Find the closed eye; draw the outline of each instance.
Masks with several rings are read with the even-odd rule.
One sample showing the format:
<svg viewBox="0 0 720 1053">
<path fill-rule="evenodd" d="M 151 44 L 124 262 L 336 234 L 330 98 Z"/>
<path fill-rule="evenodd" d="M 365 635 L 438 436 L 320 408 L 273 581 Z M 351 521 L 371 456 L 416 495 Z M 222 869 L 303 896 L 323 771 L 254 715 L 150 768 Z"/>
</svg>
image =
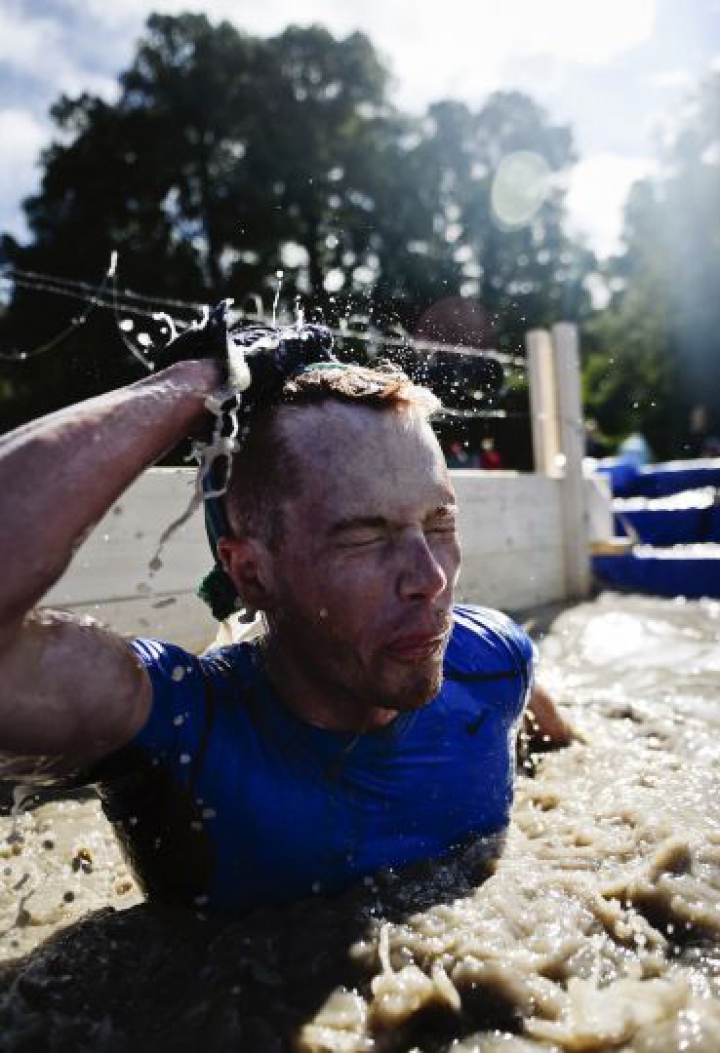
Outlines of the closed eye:
<svg viewBox="0 0 720 1053">
<path fill-rule="evenodd" d="M 367 547 L 382 542 L 385 538 L 385 533 L 376 533 L 372 534 L 360 534 L 353 536 L 345 535 L 338 543 L 339 547 L 344 548 L 360 548 Z"/>
<path fill-rule="evenodd" d="M 387 536 L 388 524 L 384 517 L 357 517 L 353 519 L 338 522 L 330 530 L 330 538 L 341 548 L 355 548 L 373 545 L 383 540 Z"/>
</svg>

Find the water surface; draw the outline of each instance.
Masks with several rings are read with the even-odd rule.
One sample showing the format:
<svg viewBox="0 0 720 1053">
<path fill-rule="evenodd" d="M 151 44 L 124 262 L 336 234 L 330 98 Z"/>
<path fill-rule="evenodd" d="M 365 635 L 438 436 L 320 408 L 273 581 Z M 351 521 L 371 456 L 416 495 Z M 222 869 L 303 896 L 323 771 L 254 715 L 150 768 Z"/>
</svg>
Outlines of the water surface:
<svg viewBox="0 0 720 1053">
<path fill-rule="evenodd" d="M 639 1053 L 718 1052 L 720 1042 L 720 604 L 606 596 L 562 613 L 541 645 L 541 675 L 587 740 L 560 752 L 534 755 L 519 783 L 512 827 L 502 856 L 487 874 L 481 845 L 466 847 L 452 860 L 378 878 L 334 901 L 317 899 L 227 925 L 143 905 L 95 802 L 54 803 L 0 824 L 0 1050 L 14 1051 L 218 1050 L 276 1051 L 500 1051 L 633 1050 Z"/>
</svg>

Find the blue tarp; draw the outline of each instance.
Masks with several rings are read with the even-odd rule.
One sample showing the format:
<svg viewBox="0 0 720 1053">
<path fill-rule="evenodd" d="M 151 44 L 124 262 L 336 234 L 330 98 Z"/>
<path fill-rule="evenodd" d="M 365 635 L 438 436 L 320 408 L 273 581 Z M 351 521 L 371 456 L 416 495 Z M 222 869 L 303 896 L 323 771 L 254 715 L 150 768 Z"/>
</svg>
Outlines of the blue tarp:
<svg viewBox="0 0 720 1053">
<path fill-rule="evenodd" d="M 593 572 L 605 583 L 617 589 L 671 597 L 675 596 L 720 598 L 720 505 L 708 503 L 713 497 L 712 488 L 720 488 L 720 459 L 678 461 L 640 467 L 628 458 L 607 458 L 598 463 L 598 470 L 609 476 L 615 497 L 635 497 L 641 500 L 628 503 L 632 508 L 619 510 L 615 501 L 614 519 L 616 532 L 621 535 L 634 531 L 644 548 L 636 547 L 631 553 L 593 556 Z M 711 487 L 706 493 L 676 498 L 672 495 Z M 672 549 L 677 545 L 688 545 L 686 550 Z"/>
<path fill-rule="evenodd" d="M 664 556 L 661 550 L 657 554 L 640 556 L 634 553 L 619 555 L 602 555 L 593 557 L 593 569 L 596 576 L 604 583 L 622 591 L 638 592 L 666 597 L 683 596 L 694 599 L 705 597 L 720 598 L 720 554 L 715 558 L 693 558 L 689 556 L 681 559 Z"/>
<path fill-rule="evenodd" d="M 720 506 L 716 505 L 703 508 L 654 509 L 651 508 L 617 512 L 614 517 L 616 535 L 623 536 L 630 534 L 625 528 L 625 524 L 629 523 L 636 533 L 641 542 L 656 546 L 670 546 L 678 544 L 709 542 L 720 542 Z"/>
<path fill-rule="evenodd" d="M 720 462 L 715 460 L 704 463 L 687 462 L 687 467 L 674 467 L 659 465 L 640 469 L 631 484 L 633 495 L 656 497 L 666 496 L 688 490 L 711 486 L 720 487 Z"/>
<path fill-rule="evenodd" d="M 636 462 L 621 457 L 603 458 L 597 462 L 596 470 L 610 478 L 613 495 L 617 497 L 643 496 L 652 497 L 662 497 L 693 489 L 709 486 L 720 487 L 720 459 L 701 459 L 660 463 L 639 468 Z"/>
</svg>

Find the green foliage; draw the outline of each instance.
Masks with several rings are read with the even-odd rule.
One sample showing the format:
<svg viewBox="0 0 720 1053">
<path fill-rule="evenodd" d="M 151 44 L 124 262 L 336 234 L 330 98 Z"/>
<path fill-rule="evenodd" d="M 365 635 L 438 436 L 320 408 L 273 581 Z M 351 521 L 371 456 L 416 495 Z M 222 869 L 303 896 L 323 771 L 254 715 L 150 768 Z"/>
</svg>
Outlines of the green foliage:
<svg viewBox="0 0 720 1053">
<path fill-rule="evenodd" d="M 658 455 L 669 456 L 684 453 L 690 407 L 704 404 L 714 417 L 714 428 L 720 431 L 720 385 L 717 381 L 720 340 L 720 77 L 716 74 L 703 85 L 665 154 L 663 167 L 659 175 L 636 184 L 629 197 L 625 216 L 624 253 L 610 265 L 608 277 L 617 285 L 609 306 L 587 326 L 586 346 L 589 350 L 584 371 L 586 404 L 606 432 L 620 434 L 642 429 Z"/>
<path fill-rule="evenodd" d="M 477 112 L 457 101 L 436 102 L 422 118 L 399 114 L 387 100 L 388 72 L 367 38 L 358 32 L 339 41 L 322 27 L 290 28 L 270 39 L 253 38 L 225 22 L 213 26 L 204 15 L 151 16 L 131 67 L 120 77 L 120 98 L 113 105 L 87 95 L 60 99 L 52 111 L 59 137 L 42 155 L 42 187 L 25 205 L 32 236 L 28 246 L 3 238 L 2 258 L 16 267 L 94 281 L 105 272 L 112 250 L 120 251 L 121 285 L 166 296 L 210 301 L 259 291 L 269 302 L 278 268 L 285 270 L 284 296 L 301 295 L 314 311 L 331 322 L 359 307 L 382 321 L 399 321 L 418 335 L 519 350 L 527 327 L 586 317 L 590 309 L 583 281 L 594 260 L 565 235 L 563 199 L 555 178 L 574 160 L 569 130 L 553 125 L 529 97 L 513 92 L 493 94 Z M 97 316 L 55 352 L 8 369 L 18 395 L 9 423 L 125 381 L 138 372 L 108 316 Z M 528 223 L 504 225 L 492 211 L 492 186 L 502 159 L 516 151 L 530 151 L 543 160 L 549 178 L 547 194 Z M 37 294 L 18 291 L 0 325 L 2 348 L 30 348 L 55 335 L 77 308 L 49 295 L 39 311 Z"/>
</svg>

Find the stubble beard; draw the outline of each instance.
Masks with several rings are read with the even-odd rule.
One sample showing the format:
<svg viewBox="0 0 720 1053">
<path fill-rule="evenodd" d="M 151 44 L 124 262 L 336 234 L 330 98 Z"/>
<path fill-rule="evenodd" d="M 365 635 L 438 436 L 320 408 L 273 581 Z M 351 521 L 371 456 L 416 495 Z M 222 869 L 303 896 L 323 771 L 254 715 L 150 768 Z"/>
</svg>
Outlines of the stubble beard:
<svg viewBox="0 0 720 1053">
<path fill-rule="evenodd" d="M 276 642 L 293 653 L 297 662 L 301 662 L 309 681 L 316 683 L 325 696 L 335 695 L 340 704 L 344 700 L 355 709 L 369 712 L 374 709 L 410 712 L 423 708 L 436 697 L 442 687 L 444 646 L 438 656 L 400 667 L 381 651 L 369 667 L 360 660 L 356 651 L 344 640 L 335 635 L 331 626 L 308 625 L 301 613 L 288 604 L 281 620 L 275 622 L 277 633 Z"/>
<path fill-rule="evenodd" d="M 340 660 L 335 666 L 338 688 L 353 697 L 367 709 L 378 709 L 408 712 L 420 709 L 432 701 L 440 691 L 443 680 L 444 647 L 441 654 L 431 660 L 426 659 L 415 663 L 404 663 L 400 667 L 390 658 L 380 652 L 370 667 L 357 662 Z"/>
</svg>

